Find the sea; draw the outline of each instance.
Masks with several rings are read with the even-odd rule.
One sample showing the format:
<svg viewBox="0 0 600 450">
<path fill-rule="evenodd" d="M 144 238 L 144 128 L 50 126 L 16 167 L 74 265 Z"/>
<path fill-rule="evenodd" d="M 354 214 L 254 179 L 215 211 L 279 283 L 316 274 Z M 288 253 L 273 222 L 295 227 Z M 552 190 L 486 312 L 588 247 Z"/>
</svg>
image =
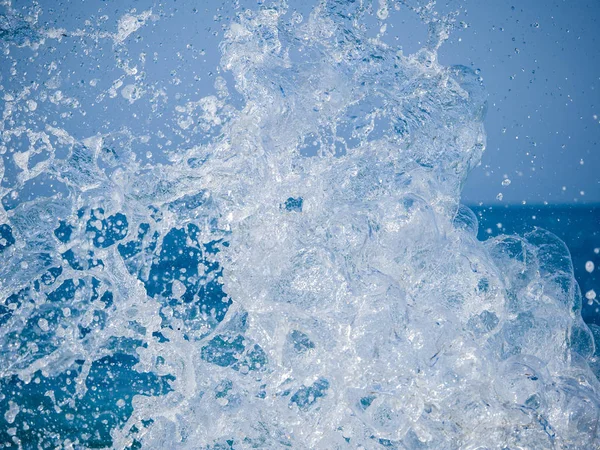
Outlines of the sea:
<svg viewBox="0 0 600 450">
<path fill-rule="evenodd" d="M 479 220 L 478 240 L 485 240 L 503 234 L 523 234 L 532 230 L 537 227 L 545 229 L 553 233 L 563 241 L 569 250 L 572 260 L 574 274 L 582 293 L 582 315 L 586 323 L 600 325 L 600 318 L 597 297 L 600 290 L 600 281 L 598 268 L 600 263 L 600 207 L 593 205 L 553 205 L 531 206 L 513 205 L 475 206 L 469 206 L 475 213 Z"/>
</svg>

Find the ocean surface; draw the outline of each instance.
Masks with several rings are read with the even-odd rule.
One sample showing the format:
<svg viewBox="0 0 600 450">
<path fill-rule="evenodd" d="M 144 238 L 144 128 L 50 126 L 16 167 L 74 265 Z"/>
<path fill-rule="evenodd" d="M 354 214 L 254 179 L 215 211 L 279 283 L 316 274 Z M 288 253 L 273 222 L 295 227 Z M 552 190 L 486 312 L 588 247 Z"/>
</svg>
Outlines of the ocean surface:
<svg viewBox="0 0 600 450">
<path fill-rule="evenodd" d="M 21 448 L 38 448 L 36 444 L 53 440 L 79 442 L 86 448 L 113 448 L 112 430 L 125 424 L 132 415 L 132 395 L 164 395 L 172 391 L 169 384 L 174 378 L 167 376 L 161 377 L 151 373 L 141 373 L 133 367 L 140 362 L 135 350 L 143 342 L 133 339 L 114 339 L 110 345 L 111 355 L 96 360 L 87 369 L 86 385 L 90 388 L 83 395 L 77 396 L 77 381 L 81 376 L 84 360 L 76 360 L 70 369 L 55 376 L 49 376 L 40 371 L 24 382 L 17 377 L 5 377 L 1 383 L 0 409 L 6 421 L 0 428 L 0 440 L 6 448 L 20 447 L 10 443 L 19 424 L 23 429 L 18 435 Z M 571 253 L 575 277 L 584 294 L 582 316 L 588 324 L 600 324 L 600 314 L 596 297 L 585 298 L 585 293 L 600 291 L 598 272 L 600 240 L 600 208 L 594 207 L 553 206 L 533 207 L 493 205 L 489 207 L 471 206 L 479 221 L 478 239 L 484 240 L 507 234 L 524 234 L 538 227 L 548 230 L 564 241 Z M 185 248 L 184 239 L 186 231 L 174 229 L 164 241 L 160 259 L 152 264 L 151 272 L 159 279 L 147 285 L 150 293 L 166 292 L 172 277 L 173 267 L 191 269 L 197 262 L 188 255 L 180 256 L 178 249 Z M 215 306 L 221 302 L 224 294 L 220 285 L 208 283 L 200 295 L 202 305 Z M 134 449 L 143 448 L 136 435 L 154 421 L 148 419 L 141 422 L 142 427 L 134 426 L 130 432 L 130 444 L 125 448 Z M 220 366 L 235 366 L 234 352 L 231 346 L 220 342 L 228 350 L 213 361 Z M 56 297 L 65 294 L 61 301 L 68 299 L 77 290 L 73 283 L 65 282 L 49 298 L 54 302 Z M 60 268 L 49 269 L 38 282 L 51 286 L 60 274 Z M 40 342 L 35 330 L 35 323 L 31 323 L 20 340 Z M 54 231 L 58 238 L 67 240 L 71 230 L 62 224 Z M 315 345 L 302 336 L 298 336 L 294 346 L 303 349 Z M 226 382 L 216 393 L 223 398 L 231 386 Z M 233 440 L 210 448 L 237 448 Z M 13 239 L 8 227 L 3 227 L 3 236 L 9 244 Z M 80 333 L 83 337 L 94 329 L 79 326 Z M 157 341 L 168 341 L 160 332 L 154 332 Z M 21 301 L 13 296 L 5 301 L 6 305 Z M 7 310 L 3 308 L 0 323 L 6 323 Z M 241 342 L 233 341 L 232 346 L 243 348 Z M 292 208 L 298 208 L 298 202 L 289 202 Z M 384 442 L 384 448 L 394 448 L 392 444 Z M 127 257 L 126 247 L 121 247 L 122 254 Z M 22 423 L 14 420 L 20 412 Z M 215 265 L 209 271 L 219 269 Z M 118 233 L 111 238 L 119 239 Z M 590 269 L 590 261 L 595 265 Z"/>
<path fill-rule="evenodd" d="M 487 93 L 479 72 L 463 65 L 443 66 L 437 52 L 458 25 L 454 12 L 440 13 L 432 2 L 325 0 L 291 5 L 283 1 L 225 5 L 229 12 L 214 16 L 220 60 L 208 93 L 197 90 L 194 69 L 207 52 L 195 42 L 184 42 L 171 63 L 145 41 L 167 20 L 173 12 L 155 4 L 123 11 L 110 19 L 101 8 L 78 25 L 59 27 L 44 19 L 54 12 L 50 5 L 0 3 L 1 82 L 0 181 L 0 449 L 123 449 L 589 449 L 600 448 L 600 322 L 597 308 L 598 208 L 464 207 L 460 190 L 486 150 Z M 407 11 L 430 31 L 420 49 L 408 54 L 383 41 L 389 16 Z"/>
<path fill-rule="evenodd" d="M 583 295 L 583 302 L 582 315 L 586 323 L 600 325 L 600 312 L 593 293 L 600 296 L 600 278 L 598 268 L 600 264 L 600 208 L 596 206 L 520 206 L 509 205 L 488 207 L 476 206 L 470 206 L 479 219 L 478 239 L 483 240 L 502 234 L 523 234 L 537 227 L 545 229 L 553 233 L 565 243 L 571 253 L 574 274 Z"/>
</svg>

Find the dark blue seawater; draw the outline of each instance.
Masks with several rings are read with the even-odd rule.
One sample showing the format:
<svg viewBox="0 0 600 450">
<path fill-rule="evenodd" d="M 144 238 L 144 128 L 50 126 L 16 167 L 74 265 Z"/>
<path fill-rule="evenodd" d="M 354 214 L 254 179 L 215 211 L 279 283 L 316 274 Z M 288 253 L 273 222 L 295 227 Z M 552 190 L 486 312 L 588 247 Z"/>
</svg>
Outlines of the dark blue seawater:
<svg viewBox="0 0 600 450">
<path fill-rule="evenodd" d="M 157 248 L 158 234 L 148 235 L 149 225 L 142 223 L 136 233 L 129 233 L 127 216 L 118 214 L 104 218 L 101 231 L 91 225 L 94 218 L 103 217 L 103 210 L 80 210 L 78 219 L 87 220 L 87 226 L 79 230 L 90 234 L 94 248 L 83 255 L 70 250 L 62 254 L 61 265 L 52 266 L 50 257 L 45 258 L 48 269 L 33 285 L 10 296 L 0 308 L 0 327 L 9 321 L 17 310 L 34 304 L 38 296 L 45 296 L 48 303 L 29 319 L 22 333 L 8 333 L 7 344 L 0 347 L 0 356 L 7 357 L 11 352 L 19 354 L 14 366 L 22 364 L 31 358 L 49 354 L 63 341 L 53 329 L 65 320 L 59 310 L 69 304 L 69 316 L 80 321 L 75 338 L 85 345 L 106 327 L 105 311 L 96 311 L 92 321 L 83 325 L 83 317 L 95 302 L 101 301 L 108 312 L 114 306 L 113 293 L 110 289 L 99 295 L 103 283 L 94 277 L 70 278 L 58 281 L 64 270 L 71 269 L 76 273 L 105 263 L 95 255 L 101 249 L 116 246 L 129 272 L 143 282 L 149 296 L 161 299 L 162 303 L 177 309 L 172 318 L 162 316 L 162 330 L 172 330 L 178 326 L 170 321 L 180 319 L 192 332 L 199 321 L 205 323 L 207 310 L 214 323 L 221 322 L 231 303 L 217 280 L 221 269 L 211 258 L 224 243 L 216 242 L 202 244 L 197 241 L 198 228 L 193 225 L 172 228 L 163 238 L 161 246 Z M 16 375 L 0 377 L 0 448 L 61 448 L 68 443 L 79 448 L 102 448 L 115 447 L 110 431 L 123 428 L 132 415 L 134 395 L 162 396 L 172 391 L 173 375 L 160 376 L 134 367 L 140 362 L 138 350 L 148 346 L 141 336 L 145 333 L 144 327 L 132 319 L 128 327 L 141 338 L 120 337 L 111 339 L 107 344 L 107 356 L 100 356 L 88 365 L 81 358 L 56 373 L 38 370 L 25 380 Z M 227 343 L 220 334 L 202 348 L 202 359 L 219 366 L 238 370 L 240 364 L 247 361 L 251 371 L 255 362 L 265 362 L 262 350 L 254 348 L 246 352 L 244 361 L 234 356 L 245 351 L 241 336 Z M 19 244 L 10 226 L 0 225 L 0 254 Z M 57 240 L 66 244 L 76 237 L 77 229 L 61 220 L 53 233 Z M 126 428 L 130 443 L 127 449 L 142 448 L 136 437 L 153 420 L 142 420 Z M 173 295 L 173 282 L 182 271 L 189 275 L 185 280 L 186 293 L 180 296 Z M 160 331 L 151 336 L 158 342 L 169 342 Z M 197 273 L 199 263 L 205 266 L 204 274 Z M 149 272 L 144 275 L 144 266 L 149 266 Z M 125 243 L 121 242 L 129 235 L 131 239 Z M 42 319 L 49 325 L 39 326 Z"/>
<path fill-rule="evenodd" d="M 590 290 L 600 294 L 600 280 L 598 268 L 600 264 L 600 206 L 522 206 L 508 205 L 506 206 L 471 206 L 479 221 L 479 228 L 478 239 L 483 240 L 503 234 L 517 234 L 521 235 L 538 227 L 551 232 L 564 241 L 571 253 L 575 277 L 580 287 L 583 298 L 582 316 L 587 324 L 593 323 L 600 325 L 600 309 L 597 302 L 589 302 L 585 296 Z M 586 270 L 586 263 L 593 262 L 593 271 Z"/>
</svg>

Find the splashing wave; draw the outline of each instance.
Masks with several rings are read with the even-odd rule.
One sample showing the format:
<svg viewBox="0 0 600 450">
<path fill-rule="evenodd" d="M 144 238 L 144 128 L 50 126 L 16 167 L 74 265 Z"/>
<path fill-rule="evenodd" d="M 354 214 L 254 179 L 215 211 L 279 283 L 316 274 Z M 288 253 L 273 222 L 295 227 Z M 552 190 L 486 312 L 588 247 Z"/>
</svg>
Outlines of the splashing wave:
<svg viewBox="0 0 600 450">
<path fill-rule="evenodd" d="M 0 198 L 0 417 L 0 440 L 6 448 L 64 447 L 69 448 L 249 448 L 398 449 L 598 448 L 599 392 L 593 336 L 580 317 L 581 297 L 565 245 L 544 230 L 478 242 L 476 216 L 460 203 L 461 185 L 484 151 L 486 96 L 478 76 L 465 66 L 443 67 L 437 60 L 437 49 L 447 36 L 453 20 L 433 13 L 430 6 L 412 7 L 430 27 L 430 38 L 425 48 L 408 56 L 381 41 L 366 24 L 374 15 L 383 22 L 400 4 L 382 1 L 372 9 L 358 2 L 323 1 L 303 16 L 281 3 L 239 13 L 227 29 L 221 47 L 221 67 L 234 79 L 235 89 L 218 76 L 215 94 L 176 107 L 174 120 L 185 144 L 164 152 L 164 158 L 144 159 L 142 150 L 152 149 L 151 129 L 107 125 L 104 131 L 82 138 L 45 120 L 57 110 L 92 106 L 59 90 L 60 78 L 4 94 Z M 46 29 L 10 13 L 0 19 L 0 37 L 7 48 L 40 47 L 46 39 L 68 39 L 68 32 Z M 165 93 L 158 87 L 136 82 L 136 69 L 120 60 L 120 67 L 134 82 L 114 82 L 105 95 L 156 104 Z M 154 17 L 151 10 L 123 15 L 115 33 L 94 34 L 96 39 L 112 39 L 116 50 Z M 38 118 L 24 123 L 18 114 Z M 42 114 L 43 104 L 56 109 Z"/>
</svg>

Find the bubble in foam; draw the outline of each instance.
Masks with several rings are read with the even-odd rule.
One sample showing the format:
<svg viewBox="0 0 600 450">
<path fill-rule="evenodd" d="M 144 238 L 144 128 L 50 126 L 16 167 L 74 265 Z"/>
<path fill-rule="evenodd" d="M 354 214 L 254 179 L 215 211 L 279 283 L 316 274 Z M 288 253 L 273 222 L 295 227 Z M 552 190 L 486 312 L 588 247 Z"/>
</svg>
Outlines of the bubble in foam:
<svg viewBox="0 0 600 450">
<path fill-rule="evenodd" d="M 479 243 L 477 217 L 459 202 L 461 186 L 484 152 L 486 96 L 479 77 L 465 66 L 440 66 L 436 51 L 451 29 L 452 17 L 440 18 L 430 5 L 393 9 L 394 2 L 380 1 L 370 10 L 360 2 L 321 2 L 303 17 L 281 2 L 238 13 L 224 35 L 221 66 L 234 80 L 234 87 L 218 79 L 217 93 L 176 106 L 170 119 L 186 143 L 164 157 L 159 148 L 148 148 L 150 129 L 137 134 L 118 125 L 88 139 L 78 139 L 74 130 L 40 127 L 32 131 L 46 146 L 48 161 L 39 172 L 28 170 L 27 157 L 1 187 L 0 236 L 0 341 L 7 350 L 0 355 L 0 415 L 0 441 L 28 447 L 69 445 L 74 448 L 433 448 L 595 448 L 598 444 L 597 327 L 590 330 L 580 319 L 581 299 L 568 250 L 554 235 L 538 229 L 523 236 L 501 236 Z M 384 22 L 388 15 L 409 13 L 412 8 L 431 29 L 428 45 L 408 56 L 368 35 L 369 14 Z M 121 46 L 152 17 L 151 11 L 123 15 L 108 38 Z M 159 85 L 137 92 L 132 80 L 121 80 L 112 87 L 133 105 L 156 102 Z M 33 196 L 28 188 L 42 174 L 53 177 L 59 193 Z M 23 135 L 6 119 L 3 140 Z M 5 157 L 2 164 L 13 168 L 20 157 Z M 166 148 L 170 130 L 156 131 Z"/>
</svg>

